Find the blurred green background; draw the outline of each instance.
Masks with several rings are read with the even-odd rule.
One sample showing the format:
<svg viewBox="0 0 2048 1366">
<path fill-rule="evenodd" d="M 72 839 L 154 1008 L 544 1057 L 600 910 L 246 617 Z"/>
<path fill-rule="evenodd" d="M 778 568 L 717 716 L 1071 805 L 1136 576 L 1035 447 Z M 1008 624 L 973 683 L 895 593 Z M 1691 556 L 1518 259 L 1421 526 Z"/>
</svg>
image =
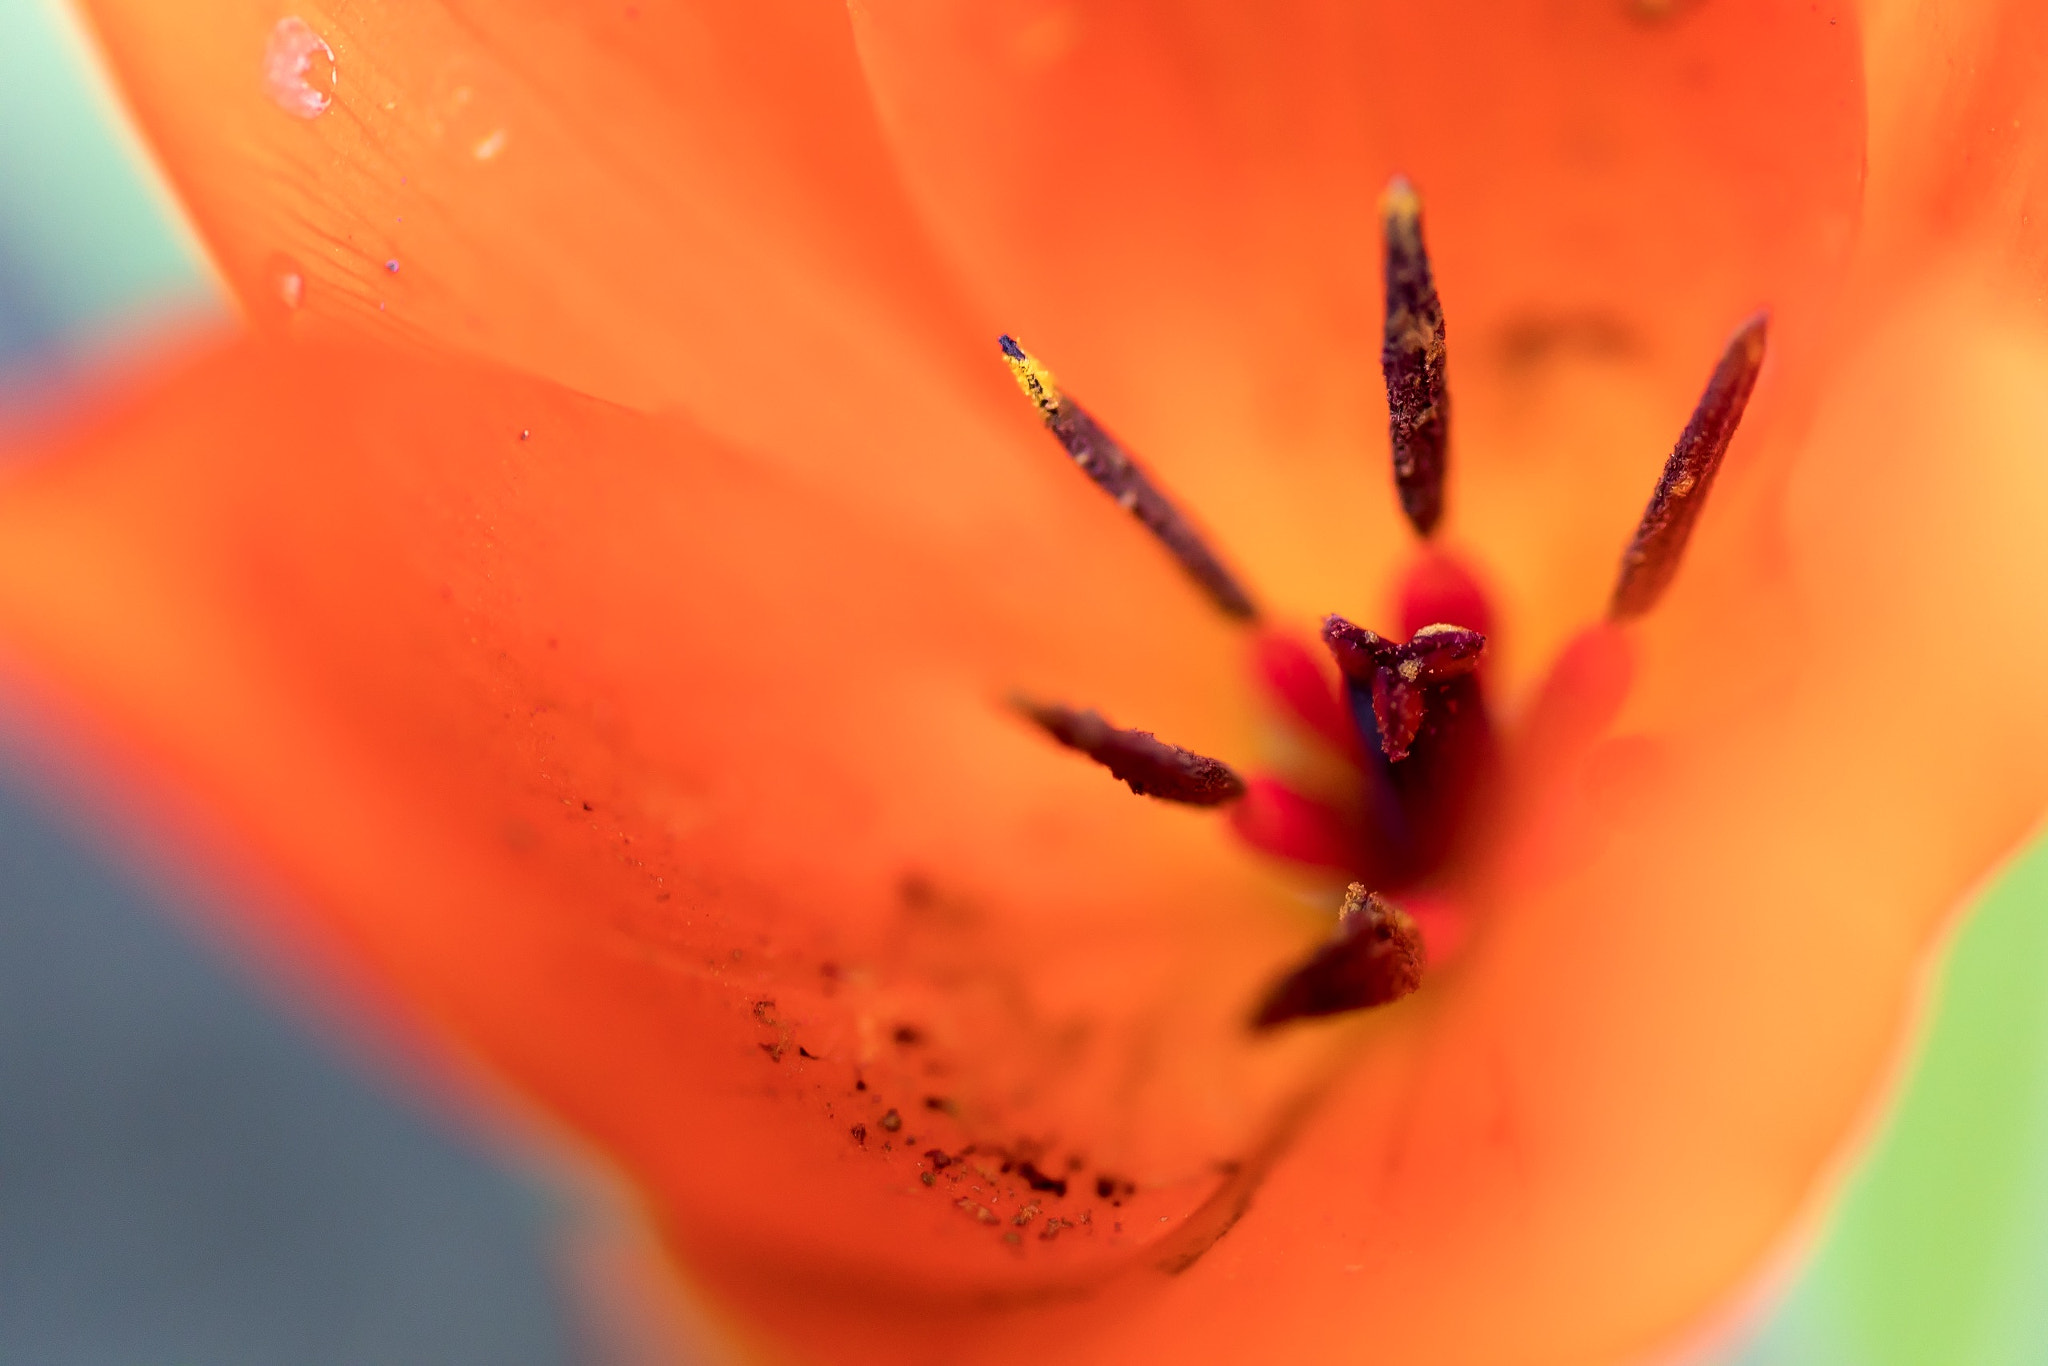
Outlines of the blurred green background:
<svg viewBox="0 0 2048 1366">
<path fill-rule="evenodd" d="M 71 1071 L 97 1046 L 87 1072 L 117 1084 L 101 991 L 109 943 L 150 946 L 129 968 L 159 980 L 123 988 L 123 1009 L 161 997 L 157 1014 L 136 1016 L 131 1050 L 171 1030 L 198 1031 L 246 1092 L 220 1113 L 225 1126 L 242 1106 L 262 1109 L 258 1138 L 286 1149 L 165 1178 L 203 1184 L 184 1224 L 162 1221 L 146 1191 L 92 1212 L 69 1288 L 77 1313 L 52 1319 L 49 1229 L 30 1235 L 0 1212 L 0 1357 L 44 1361 L 170 1360 L 188 1346 L 197 1360 L 561 1361 L 579 1357 L 551 1260 L 561 1218 L 530 1174 L 412 1114 L 276 1011 L 233 967 L 182 934 L 160 898 L 33 796 L 33 777 L 15 764 L 0 783 L 0 863 L 5 979 L 89 983 L 41 1012 L 0 1007 L 0 1075 L 9 1108 L 51 1106 L 36 1078 Z M 1899 1107 L 1848 1184 L 1812 1256 L 1762 1314 L 1704 1359 L 1711 1366 L 1991 1366 L 2048 1361 L 2048 916 L 2048 843 L 2007 869 L 1954 942 L 1940 977 L 1939 1004 Z M 212 289 L 184 236 L 135 162 L 56 0 L 0 3 L 0 387 L 20 398 L 72 371 L 138 315 L 209 305 Z M 162 1240 L 166 1253 L 251 1235 L 207 1224 L 252 1204 L 274 1218 L 220 1274 L 254 1276 L 249 1294 L 176 1298 L 167 1312 L 147 1256 L 131 1268 L 103 1246 Z M 79 1159 L 66 1141 L 22 1148 L 14 1126 L 0 1121 L 0 1191 L 62 1190 L 93 1175 L 32 1166 Z M 443 1270 L 455 1258 L 470 1275 L 367 1276 L 359 1262 Z M 302 1326 L 326 1324 L 326 1345 L 313 1351 L 275 1320 L 281 1303 Z M 167 1335 L 156 1314 L 213 1316 Z M 347 1237 L 332 1234 L 337 1200 L 356 1210 Z M 437 1326 L 421 1319 L 421 1276 L 427 1276 Z M 160 1221 L 141 1231 L 105 1222 L 145 1217 Z M 293 1107 L 319 1122 L 279 1122 Z M 416 1192 L 439 1191 L 422 1215 Z M 336 1185 L 337 1160 L 353 1174 Z"/>
<path fill-rule="evenodd" d="M 105 97 L 86 62 L 83 41 L 56 0 L 12 0 L 0 5 L 0 214 L 0 364 L 14 371 L 77 363 L 137 311 L 158 314 L 207 306 L 212 293 L 187 238 L 166 217 L 105 106 Z"/>
<path fill-rule="evenodd" d="M 1816 1255 L 1747 1346 L 1722 1358 L 1731 1366 L 1998 1366 L 2048 1361 L 2048 990 L 2048 843 L 2038 843 L 1998 879 L 1958 934 L 1941 968 L 1937 1009 L 1901 1100 L 1829 1221 Z"/>
</svg>

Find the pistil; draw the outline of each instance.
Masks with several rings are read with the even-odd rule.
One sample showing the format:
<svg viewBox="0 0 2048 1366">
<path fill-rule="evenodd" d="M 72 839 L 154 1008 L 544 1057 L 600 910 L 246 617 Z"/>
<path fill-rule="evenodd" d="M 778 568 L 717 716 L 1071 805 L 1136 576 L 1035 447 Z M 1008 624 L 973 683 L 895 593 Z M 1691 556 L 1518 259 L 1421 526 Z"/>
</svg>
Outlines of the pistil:
<svg viewBox="0 0 2048 1366">
<path fill-rule="evenodd" d="M 1369 699 L 1380 751 L 1389 763 L 1403 762 L 1421 729 L 1431 692 L 1476 670 L 1485 649 L 1485 637 L 1478 632 L 1442 623 L 1421 627 L 1406 644 L 1392 642 L 1333 614 L 1325 619 L 1323 637 L 1347 682 L 1364 690 Z"/>
<path fill-rule="evenodd" d="M 1421 628 L 1405 643 L 1393 642 L 1335 615 L 1325 619 L 1323 638 L 1342 674 L 1357 727 L 1366 744 L 1366 808 L 1375 833 L 1371 845 L 1385 852 L 1385 865 L 1378 870 L 1383 886 L 1407 885 L 1431 877 L 1454 852 L 1470 827 L 1470 815 L 1497 767 L 1498 747 L 1476 673 L 1486 641 L 1478 632 L 1442 623 Z"/>
</svg>

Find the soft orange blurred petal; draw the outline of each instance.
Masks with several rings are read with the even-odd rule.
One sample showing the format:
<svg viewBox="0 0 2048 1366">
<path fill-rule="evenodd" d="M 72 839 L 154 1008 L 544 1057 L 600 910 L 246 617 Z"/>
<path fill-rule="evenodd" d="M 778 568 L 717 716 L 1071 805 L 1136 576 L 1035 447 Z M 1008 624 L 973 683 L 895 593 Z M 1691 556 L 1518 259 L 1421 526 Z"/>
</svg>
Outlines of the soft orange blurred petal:
<svg viewBox="0 0 2048 1366">
<path fill-rule="evenodd" d="M 1869 252 L 1885 267 L 1896 269 L 1920 257 L 1967 247 L 2007 278 L 2013 301 L 2030 303 L 2037 316 L 2048 316 L 2048 10 L 2030 0 L 1873 0 L 1866 8 L 1866 58 L 1870 106 Z"/>
<path fill-rule="evenodd" d="M 1250 1156 L 1283 1119 L 1336 1035 L 1256 1045 L 1240 1024 L 1264 977 L 1312 936 L 1314 920 L 1260 875 L 1213 818 L 1138 800 L 1007 712 L 1007 686 L 1099 688 L 1175 737 L 1224 753 L 1236 748 L 1234 636 L 1196 599 L 1148 583 L 1149 544 L 1086 532 L 1099 500 L 1081 492 L 1003 560 L 1038 586 L 1034 610 L 1006 610 L 983 565 L 901 552 L 698 433 L 503 374 L 390 354 L 250 342 L 188 370 L 39 468 L 10 477 L 0 504 L 0 628 L 25 676 L 141 765 L 147 780 L 200 800 L 223 849 L 251 849 L 303 902 L 307 934 L 346 953 L 450 1043 L 587 1136 L 648 1191 L 666 1225 L 730 1274 L 867 1276 L 929 1286 L 1059 1280 L 1127 1255 L 1207 1198 L 1222 1160 Z M 1080 1157 L 1070 1213 L 1100 1204 L 1082 1190 L 1105 1171 L 1141 1184 L 1127 1238 L 1103 1225 L 1036 1249 L 1027 1263 L 956 1199 L 970 1191 L 920 1186 L 911 1137 L 923 1148 L 1042 1142 L 1049 1169 Z M 974 1198 L 1015 1216 L 1022 1177 L 1008 1175 Z"/>
</svg>

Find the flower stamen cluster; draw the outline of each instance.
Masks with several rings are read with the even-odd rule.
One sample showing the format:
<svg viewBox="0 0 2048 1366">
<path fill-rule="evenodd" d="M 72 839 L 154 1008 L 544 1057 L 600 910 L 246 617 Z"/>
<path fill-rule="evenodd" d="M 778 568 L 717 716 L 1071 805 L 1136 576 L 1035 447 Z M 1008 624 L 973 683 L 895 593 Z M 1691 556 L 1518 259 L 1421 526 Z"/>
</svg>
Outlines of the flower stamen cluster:
<svg viewBox="0 0 2048 1366">
<path fill-rule="evenodd" d="M 1477 582 L 1449 557 L 1428 551 L 1409 580 L 1407 611 L 1424 619 L 1399 643 L 1334 614 L 1324 620 L 1321 637 L 1339 671 L 1338 700 L 1351 732 L 1329 725 L 1328 711 L 1297 678 L 1275 698 L 1335 745 L 1356 776 L 1352 799 L 1340 807 L 1294 791 L 1275 778 L 1243 779 L 1226 763 L 1105 722 L 1097 713 L 1039 701 L 1018 704 L 1049 736 L 1103 764 L 1139 794 L 1199 806 L 1234 806 L 1233 826 L 1253 846 L 1293 861 L 1337 867 L 1354 877 L 1332 936 L 1279 979 L 1250 1017 L 1255 1028 L 1388 1004 L 1419 988 L 1426 947 L 1414 921 L 1380 894 L 1450 883 L 1501 839 L 1480 837 L 1500 825 L 1504 806 L 1501 748 L 1481 684 L 1491 611 Z M 1419 540 L 1427 544 L 1442 521 L 1449 448 L 1445 324 L 1424 238 L 1420 197 L 1405 178 L 1396 176 L 1380 199 L 1386 296 L 1382 354 L 1396 495 Z M 1649 612 L 1670 586 L 1766 354 L 1767 315 L 1758 312 L 1736 330 L 1673 450 L 1622 561 L 1607 615 L 1617 625 Z M 1226 615 L 1249 623 L 1259 618 L 1253 600 L 1188 518 L 1101 424 L 1061 389 L 1047 367 L 1007 334 L 999 342 L 1017 382 L 1077 465 L 1154 535 Z M 1554 693 L 1576 687 L 1584 640 L 1562 654 L 1530 715 L 1534 725 L 1559 708 Z"/>
</svg>

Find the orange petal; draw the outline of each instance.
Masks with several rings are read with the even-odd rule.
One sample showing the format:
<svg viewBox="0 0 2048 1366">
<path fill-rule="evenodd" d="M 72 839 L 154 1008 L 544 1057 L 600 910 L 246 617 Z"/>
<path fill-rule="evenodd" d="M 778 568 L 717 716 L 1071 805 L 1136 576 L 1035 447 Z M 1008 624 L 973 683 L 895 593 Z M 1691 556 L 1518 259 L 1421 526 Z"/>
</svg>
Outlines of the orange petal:
<svg viewBox="0 0 2048 1366">
<path fill-rule="evenodd" d="M 1863 147 L 1859 52 L 1852 13 L 1767 0 L 1692 5 L 1490 4 L 1482 21 L 1452 6 L 1295 1 L 1251 7 L 948 0 L 859 0 L 855 25 L 889 128 L 926 215 L 980 298 L 1248 555 L 1288 603 L 1382 621 L 1375 596 L 1410 541 L 1393 510 L 1379 363 L 1379 189 L 1399 169 L 1418 184 L 1448 321 L 1452 417 L 1451 535 L 1486 564 L 1508 607 L 1507 669 L 1523 677 L 1604 601 L 1616 557 L 1727 333 L 1755 307 L 1773 308 L 1777 370 L 1808 352 L 1855 228 Z M 1750 418 L 1758 432 L 1787 410 L 1783 392 L 1767 386 Z"/>
<path fill-rule="evenodd" d="M 7 483 L 0 502 L 0 629 L 33 686 L 117 747 L 127 776 L 201 801 L 213 845 L 282 878 L 301 931 L 394 995 L 448 1045 L 560 1119 L 632 1174 L 676 1240 L 734 1277 L 856 1276 L 930 1288 L 1070 1284 L 1181 1236 L 1230 1163 L 1257 1154 L 1344 1032 L 1264 1043 L 1242 1026 L 1266 979 L 1316 935 L 1315 921 L 1261 875 L 1213 816 L 1143 801 L 1041 736 L 1001 702 L 1008 686 L 1076 695 L 1215 753 L 1241 749 L 1231 708 L 1239 639 L 1199 602 L 1128 571 L 1156 556 L 1138 537 L 1087 534 L 1100 499 L 1075 488 L 1077 523 L 1053 504 L 998 562 L 947 562 L 895 547 L 696 432 L 494 372 L 391 355 L 251 343 L 203 362 Z M 1044 1242 L 1045 1217 L 1094 1218 Z M 928 1148 L 958 1159 L 927 1188 Z M 1093 1193 L 1102 1178 L 1138 1187 L 1114 1203 Z"/>
<path fill-rule="evenodd" d="M 1939 4 L 1913 0 L 1885 0 L 1867 7 L 1865 48 L 1869 82 L 1871 152 L 1868 197 L 1872 229 L 1868 249 L 1891 267 L 1959 246 L 1977 251 L 2012 275 L 2014 297 L 2048 302 L 2048 12 L 2026 0 L 1976 0 Z"/>
<path fill-rule="evenodd" d="M 929 257 L 876 128 L 842 13 L 831 5 L 692 4 L 422 3 L 400 0 L 302 7 L 298 15 L 333 55 L 332 104 L 315 118 L 297 117 L 266 92 L 264 55 L 280 11 L 267 0 L 92 0 L 86 5 L 122 90 L 221 268 L 255 318 L 303 335 L 347 331 L 479 353 L 604 397 L 650 408 L 681 404 L 713 432 L 822 479 L 875 514 L 959 532 L 1003 502 L 1000 470 L 1029 428 L 993 350 L 994 326 L 970 322 Z M 989 478 L 943 492 L 920 486 L 944 457 L 962 449 L 987 453 Z"/>
</svg>

